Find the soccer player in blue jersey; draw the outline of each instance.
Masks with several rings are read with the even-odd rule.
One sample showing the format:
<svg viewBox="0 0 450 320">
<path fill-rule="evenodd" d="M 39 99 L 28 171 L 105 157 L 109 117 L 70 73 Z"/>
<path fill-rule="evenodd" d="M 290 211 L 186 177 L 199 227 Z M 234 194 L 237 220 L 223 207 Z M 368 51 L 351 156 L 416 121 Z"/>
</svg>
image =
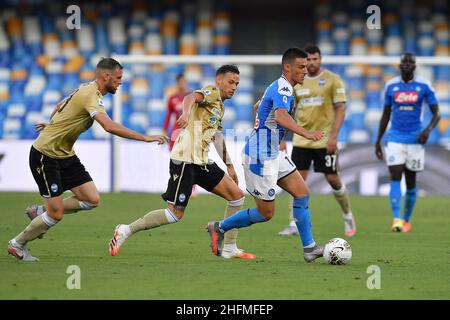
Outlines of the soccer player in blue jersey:
<svg viewBox="0 0 450 320">
<path fill-rule="evenodd" d="M 393 232 L 409 232 L 411 228 L 410 218 L 413 211 L 417 196 L 416 185 L 416 173 L 424 169 L 425 153 L 424 146 L 432 129 L 437 125 L 440 119 L 440 114 L 435 92 L 428 80 L 414 75 L 416 66 L 414 53 L 407 52 L 402 55 L 400 65 L 401 76 L 394 77 L 386 84 L 385 93 L 384 111 L 380 122 L 377 140 L 375 146 L 375 152 L 378 159 L 383 160 L 383 153 L 381 145 L 381 140 L 390 120 L 392 124 L 387 133 L 387 145 L 385 149 L 387 163 L 391 177 L 389 199 L 394 218 L 392 228 Z M 421 121 L 422 105 L 425 100 L 433 115 L 431 121 L 424 128 Z M 403 219 L 401 219 L 400 210 L 402 196 L 400 184 L 404 172 L 407 190 L 405 198 Z"/>
<path fill-rule="evenodd" d="M 297 125 L 292 116 L 294 112 L 294 103 L 293 86 L 298 83 L 302 83 L 306 73 L 306 62 L 307 54 L 299 48 L 290 48 L 282 55 L 282 76 L 271 84 L 266 90 L 261 100 L 255 121 L 254 128 L 244 148 L 243 157 L 243 162 L 247 191 L 255 198 L 256 208 L 244 209 L 219 222 L 209 222 L 207 228 L 211 238 L 211 247 L 214 254 L 220 256 L 224 233 L 235 228 L 247 227 L 255 223 L 265 222 L 271 219 L 275 211 L 275 190 L 276 184 L 294 197 L 294 216 L 303 246 L 303 256 L 306 262 L 310 262 L 323 255 L 323 248 L 314 241 L 311 229 L 309 203 L 309 191 L 307 185 L 287 154 L 279 151 L 279 145 L 288 129 L 308 139 L 316 141 L 322 139 L 323 133 L 318 131 L 310 132 Z"/>
</svg>

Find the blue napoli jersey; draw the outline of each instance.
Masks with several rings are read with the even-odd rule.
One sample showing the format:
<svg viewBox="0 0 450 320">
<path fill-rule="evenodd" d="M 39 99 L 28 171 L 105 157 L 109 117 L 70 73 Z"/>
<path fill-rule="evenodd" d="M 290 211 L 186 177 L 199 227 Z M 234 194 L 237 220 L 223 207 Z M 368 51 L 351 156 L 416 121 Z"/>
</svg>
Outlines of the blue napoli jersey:
<svg viewBox="0 0 450 320">
<path fill-rule="evenodd" d="M 293 87 L 284 76 L 282 76 L 272 83 L 265 91 L 260 103 L 256 116 L 254 128 L 244 148 L 245 154 L 249 155 L 252 159 L 256 159 L 258 163 L 268 159 L 273 159 L 277 157 L 279 152 L 279 145 L 286 132 L 285 128 L 281 127 L 275 120 L 275 110 L 282 108 L 286 109 L 288 113 L 292 114 L 294 107 L 294 102 Z"/>
<path fill-rule="evenodd" d="M 412 81 L 405 83 L 399 76 L 392 79 L 386 84 L 385 93 L 385 99 L 384 103 L 385 107 L 391 106 L 391 126 L 387 134 L 387 141 L 409 144 L 416 144 L 418 136 L 423 129 L 421 117 L 422 115 L 422 106 L 424 101 L 429 105 L 434 105 L 438 104 L 435 92 L 430 82 L 422 77 L 417 76 Z"/>
</svg>

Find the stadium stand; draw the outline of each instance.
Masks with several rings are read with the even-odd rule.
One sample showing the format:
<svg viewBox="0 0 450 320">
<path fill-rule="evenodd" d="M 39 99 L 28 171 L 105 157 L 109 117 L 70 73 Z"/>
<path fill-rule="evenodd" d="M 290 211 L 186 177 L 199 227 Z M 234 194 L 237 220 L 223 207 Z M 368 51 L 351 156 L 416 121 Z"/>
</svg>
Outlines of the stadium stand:
<svg viewBox="0 0 450 320">
<path fill-rule="evenodd" d="M 92 57 L 108 56 L 113 53 L 158 55 L 165 54 L 193 55 L 231 54 L 231 39 L 232 17 L 225 2 L 203 0 L 195 1 L 121 1 L 82 2 L 81 31 L 67 29 L 65 10 L 68 3 L 32 0 L 1 2 L 0 7 L 0 139 L 35 139 L 34 123 L 48 118 L 56 102 L 76 88 L 80 82 L 90 81 L 94 75 L 94 67 L 89 62 Z M 381 55 L 395 56 L 408 49 L 420 55 L 450 56 L 449 2 L 444 0 L 434 0 L 431 6 L 422 1 L 384 1 L 382 6 L 383 16 L 383 30 L 369 30 L 361 19 L 361 12 L 365 12 L 365 3 L 361 1 L 340 2 L 322 1 L 315 6 L 315 38 L 324 55 Z M 214 81 L 214 65 L 124 65 L 122 117 L 124 124 L 138 131 L 152 134 L 161 130 L 166 110 L 166 97 L 172 92 L 177 74 L 184 72 L 190 88 L 194 89 Z M 340 65 L 328 67 L 341 76 L 346 83 L 348 95 L 347 117 L 339 136 L 340 141 L 352 143 L 374 143 L 382 110 L 382 96 L 385 81 L 397 75 L 397 66 Z M 256 98 L 253 66 L 244 64 L 241 68 L 241 82 L 236 97 L 226 102 L 228 108 L 224 124 L 225 128 L 247 129 L 251 127 L 252 117 L 251 107 Z M 443 119 L 430 137 L 431 143 L 450 142 L 450 66 L 422 67 L 417 72 L 431 80 L 437 91 Z M 83 134 L 82 139 L 103 139 L 108 136 L 95 128 Z M 112 112 L 112 97 L 108 94 L 104 99 L 104 104 L 110 116 Z M 427 109 L 423 117 L 431 117 Z"/>
</svg>

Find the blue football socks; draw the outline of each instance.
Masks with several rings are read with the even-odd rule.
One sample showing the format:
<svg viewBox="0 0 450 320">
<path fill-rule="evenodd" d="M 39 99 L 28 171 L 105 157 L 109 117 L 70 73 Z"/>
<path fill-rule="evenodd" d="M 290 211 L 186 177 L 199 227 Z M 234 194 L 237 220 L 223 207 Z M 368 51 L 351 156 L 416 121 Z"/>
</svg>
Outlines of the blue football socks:
<svg viewBox="0 0 450 320">
<path fill-rule="evenodd" d="M 392 209 L 393 217 L 396 219 L 400 219 L 400 208 L 402 195 L 401 190 L 401 181 L 399 180 L 391 180 L 390 185 L 390 191 L 389 195 L 391 208 Z"/>
<path fill-rule="evenodd" d="M 253 224 L 266 221 L 266 219 L 259 212 L 256 208 L 252 208 L 248 209 L 244 209 L 221 221 L 220 224 L 220 228 L 225 232 L 232 229 L 237 228 L 247 227 Z"/>
<path fill-rule="evenodd" d="M 294 198 L 293 205 L 293 213 L 294 219 L 298 229 L 303 246 L 304 247 L 311 245 L 314 241 L 311 229 L 310 215 L 309 204 L 309 195 L 299 198 Z"/>
<path fill-rule="evenodd" d="M 407 189 L 405 198 L 404 209 L 404 220 L 408 222 L 409 222 L 410 218 L 414 208 L 417 196 L 416 188 L 410 188 L 412 189 Z"/>
</svg>

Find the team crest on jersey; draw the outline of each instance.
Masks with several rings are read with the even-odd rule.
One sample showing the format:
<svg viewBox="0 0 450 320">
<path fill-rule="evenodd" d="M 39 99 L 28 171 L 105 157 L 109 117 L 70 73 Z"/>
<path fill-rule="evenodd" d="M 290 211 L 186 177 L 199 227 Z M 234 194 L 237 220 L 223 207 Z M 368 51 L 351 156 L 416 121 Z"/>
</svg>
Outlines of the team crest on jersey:
<svg viewBox="0 0 450 320">
<path fill-rule="evenodd" d="M 393 88 L 393 91 L 398 91 L 399 90 L 399 86 L 398 88 L 397 86 Z"/>
<path fill-rule="evenodd" d="M 318 85 L 321 87 L 325 86 L 326 82 L 325 79 L 322 79 L 320 80 Z"/>
<path fill-rule="evenodd" d="M 210 125 L 215 125 L 217 122 L 217 118 L 215 116 L 211 116 L 213 117 L 210 117 L 208 121 Z"/>
<path fill-rule="evenodd" d="M 420 90 L 422 89 L 418 86 L 416 86 L 415 90 L 418 92 L 422 91 Z"/>
<path fill-rule="evenodd" d="M 186 197 L 184 193 L 181 193 L 179 196 L 179 200 L 182 204 L 186 199 Z"/>
<path fill-rule="evenodd" d="M 104 107 L 104 104 L 102 99 L 100 97 L 99 99 L 99 106 Z"/>
<path fill-rule="evenodd" d="M 417 92 L 396 92 L 394 97 L 394 101 L 397 103 L 417 103 L 418 101 L 418 96 L 419 96 Z"/>
<path fill-rule="evenodd" d="M 272 187 L 268 192 L 268 195 L 271 197 L 275 195 L 275 191 Z"/>
</svg>

